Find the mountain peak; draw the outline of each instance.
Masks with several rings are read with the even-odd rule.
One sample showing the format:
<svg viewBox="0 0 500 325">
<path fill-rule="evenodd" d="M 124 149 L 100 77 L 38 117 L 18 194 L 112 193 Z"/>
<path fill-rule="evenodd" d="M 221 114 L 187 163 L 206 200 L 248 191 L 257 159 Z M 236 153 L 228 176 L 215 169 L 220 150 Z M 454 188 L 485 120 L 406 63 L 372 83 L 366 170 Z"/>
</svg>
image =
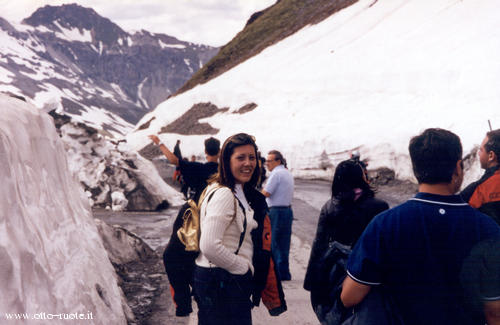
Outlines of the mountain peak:
<svg viewBox="0 0 500 325">
<path fill-rule="evenodd" d="M 84 29 L 91 31 L 93 36 L 93 42 L 102 42 L 109 45 L 115 42 L 121 37 L 126 37 L 127 33 L 108 19 L 101 16 L 95 11 L 90 8 L 83 7 L 77 4 L 65 4 L 60 6 L 53 6 L 47 5 L 38 9 L 29 17 L 23 20 L 23 23 L 34 27 L 43 26 L 55 32 L 61 32 L 63 28 L 71 30 L 77 28 L 81 33 Z"/>
<path fill-rule="evenodd" d="M 37 10 L 23 21 L 24 25 L 18 30 L 5 19 L 0 18 L 0 36 L 4 45 L 0 61 L 0 91 L 7 91 L 33 101 L 38 107 L 49 110 L 57 108 L 74 117 L 77 121 L 86 123 L 117 136 L 123 135 L 148 111 L 166 99 L 219 50 L 217 48 L 185 42 L 164 34 L 151 33 L 144 30 L 136 34 L 128 34 L 108 19 L 102 17 L 93 10 L 74 4 L 58 6 L 46 6 Z"/>
</svg>

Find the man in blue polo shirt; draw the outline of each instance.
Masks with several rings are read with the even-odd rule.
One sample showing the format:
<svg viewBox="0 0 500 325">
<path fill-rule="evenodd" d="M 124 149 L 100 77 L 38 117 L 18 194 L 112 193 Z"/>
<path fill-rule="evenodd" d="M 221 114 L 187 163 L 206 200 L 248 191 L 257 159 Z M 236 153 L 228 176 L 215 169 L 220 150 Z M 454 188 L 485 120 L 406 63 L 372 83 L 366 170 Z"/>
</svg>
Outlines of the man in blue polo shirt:
<svg viewBox="0 0 500 325">
<path fill-rule="evenodd" d="M 380 286 L 392 296 L 405 324 L 485 324 L 467 309 L 463 290 L 460 284 L 460 270 L 465 259 L 469 254 L 474 245 L 486 239 L 500 237 L 500 228 L 491 218 L 470 207 L 460 196 L 455 194 L 459 189 L 463 180 L 462 149 L 459 137 L 449 131 L 441 129 L 428 129 L 410 140 L 409 149 L 413 170 L 419 184 L 419 193 L 413 198 L 403 204 L 376 216 L 368 226 L 352 251 L 347 265 L 348 275 L 343 285 L 341 300 L 346 307 L 351 307 L 360 303 L 369 294 L 371 287 Z"/>
<path fill-rule="evenodd" d="M 290 172 L 286 167 L 286 162 L 281 153 L 277 150 L 273 150 L 268 153 L 266 161 L 266 165 L 270 173 L 269 177 L 264 188 L 261 192 L 266 196 L 267 203 L 270 208 L 269 214 L 272 230 L 272 253 L 277 266 L 280 277 L 283 281 L 291 280 L 291 275 L 289 269 L 289 255 L 293 216 L 291 205 L 293 195 L 294 179 Z"/>
</svg>

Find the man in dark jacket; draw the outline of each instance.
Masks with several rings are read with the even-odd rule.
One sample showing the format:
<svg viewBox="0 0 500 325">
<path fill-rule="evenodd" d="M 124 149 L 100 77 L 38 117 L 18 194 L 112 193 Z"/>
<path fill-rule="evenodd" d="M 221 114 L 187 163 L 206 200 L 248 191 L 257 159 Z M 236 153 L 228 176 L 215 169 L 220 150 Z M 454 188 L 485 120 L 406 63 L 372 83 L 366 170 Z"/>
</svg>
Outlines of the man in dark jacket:
<svg viewBox="0 0 500 325">
<path fill-rule="evenodd" d="M 177 235 L 177 230 L 182 226 L 184 213 L 189 206 L 187 202 L 180 209 L 173 226 L 173 230 L 168 244 L 163 255 L 164 264 L 169 281 L 173 290 L 173 298 L 176 305 L 176 316 L 188 316 L 192 311 L 191 288 L 193 269 L 194 271 L 194 260 L 198 254 L 197 252 L 186 252 Z M 171 163 L 178 166 L 185 182 L 191 188 L 195 190 L 193 200 L 197 201 L 207 185 L 207 181 L 209 177 L 217 172 L 218 166 L 218 159 L 220 148 L 220 141 L 212 137 L 205 140 L 205 151 L 207 163 L 191 162 L 186 160 L 180 159 L 164 145 L 156 135 L 150 135 L 150 139 L 156 144 Z"/>
<path fill-rule="evenodd" d="M 195 194 L 193 198 L 196 202 L 207 184 L 207 180 L 209 177 L 217 172 L 218 164 L 218 159 L 220 147 L 220 141 L 212 137 L 205 140 L 205 152 L 207 163 L 191 162 L 186 160 L 180 159 L 164 144 L 160 140 L 156 135 L 150 135 L 149 138 L 157 145 L 159 145 L 160 149 L 169 161 L 171 163 L 179 167 L 184 180 L 188 185 L 191 188 L 195 189 Z"/>
<path fill-rule="evenodd" d="M 489 217 L 472 208 L 456 193 L 460 187 L 463 179 L 462 148 L 459 137 L 449 131 L 441 129 L 428 129 L 410 140 L 409 149 L 413 170 L 419 184 L 419 192 L 415 197 L 400 205 L 376 216 L 361 235 L 349 258 L 347 269 L 348 276 L 344 282 L 341 297 L 344 306 L 351 307 L 360 304 L 368 295 L 373 286 L 383 288 L 392 296 L 406 325 L 417 324 L 481 324 L 481 320 L 470 313 L 464 298 L 465 293 L 460 283 L 460 275 L 462 264 L 475 245 L 490 238 L 500 238 L 500 227 Z"/>
<path fill-rule="evenodd" d="M 461 197 L 473 207 L 490 216 L 500 225 L 500 129 L 488 132 L 481 145 L 478 154 L 481 167 L 485 172 L 483 176 L 477 181 L 472 183 L 461 192 Z"/>
<path fill-rule="evenodd" d="M 180 160 L 183 159 L 180 148 L 180 140 L 177 140 L 176 143 L 175 147 L 174 145 L 174 150 L 173 152 L 176 157 Z"/>
</svg>

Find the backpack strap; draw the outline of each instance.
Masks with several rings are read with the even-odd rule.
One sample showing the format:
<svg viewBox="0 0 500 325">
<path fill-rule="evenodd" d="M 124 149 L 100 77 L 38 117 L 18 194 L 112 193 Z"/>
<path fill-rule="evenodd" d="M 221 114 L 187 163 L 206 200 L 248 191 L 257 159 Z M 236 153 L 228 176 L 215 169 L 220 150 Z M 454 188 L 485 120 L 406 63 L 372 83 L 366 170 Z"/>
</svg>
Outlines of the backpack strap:
<svg viewBox="0 0 500 325">
<path fill-rule="evenodd" d="M 235 214 L 234 218 L 236 217 L 237 205 L 236 200 L 240 206 L 241 207 L 244 214 L 243 231 L 240 235 L 239 244 L 237 249 L 235 252 L 235 253 L 237 256 L 244 240 L 245 234 L 246 234 L 247 222 L 246 213 L 244 208 L 242 204 L 236 196 L 235 197 Z"/>
<path fill-rule="evenodd" d="M 240 235 L 238 247 L 236 251 L 235 252 L 236 255 L 238 255 L 240 249 L 244 240 L 244 239 L 246 232 L 247 224 L 246 213 L 244 207 L 237 197 L 233 194 L 234 200 L 234 211 L 233 220 L 236 218 L 237 214 L 237 206 L 240 205 L 244 215 L 243 227 L 243 231 Z M 207 200 L 207 204 L 208 203 L 215 193 L 216 190 L 225 186 L 218 185 L 207 194 L 207 191 L 208 187 L 203 191 L 201 195 L 198 203 L 198 207 L 199 207 L 201 211 L 201 203 L 202 205 L 204 199 L 208 196 Z"/>
<path fill-rule="evenodd" d="M 209 191 L 208 190 L 208 186 L 206 187 L 205 188 L 200 196 L 200 197 L 197 203 L 199 209 L 201 210 L 201 206 L 206 196 L 207 197 L 208 195 L 208 200 L 207 202 L 211 199 L 216 190 L 223 187 L 224 186 L 218 185 Z"/>
</svg>

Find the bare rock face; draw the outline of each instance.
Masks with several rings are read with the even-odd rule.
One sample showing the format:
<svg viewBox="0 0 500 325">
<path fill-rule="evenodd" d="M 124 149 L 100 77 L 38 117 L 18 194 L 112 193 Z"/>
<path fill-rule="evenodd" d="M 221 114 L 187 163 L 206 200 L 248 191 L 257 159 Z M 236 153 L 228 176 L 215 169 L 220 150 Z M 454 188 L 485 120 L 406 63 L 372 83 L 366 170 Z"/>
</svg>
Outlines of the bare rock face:
<svg viewBox="0 0 500 325">
<path fill-rule="evenodd" d="M 205 122 L 200 122 L 200 120 L 209 117 L 211 117 L 219 113 L 227 112 L 230 108 L 226 107 L 220 108 L 210 102 L 199 103 L 193 104 L 190 109 L 177 119 L 169 124 L 161 128 L 160 133 L 175 133 L 185 135 L 203 135 L 208 134 L 213 135 L 218 133 L 219 129 L 214 128 L 209 124 Z M 254 103 L 248 103 L 233 112 L 233 114 L 244 114 L 254 110 L 258 105 Z M 147 129 L 155 117 L 154 117 L 146 122 L 138 126 L 138 130 Z"/>
<path fill-rule="evenodd" d="M 96 130 L 81 123 L 73 123 L 67 117 L 51 112 L 64 143 L 68 156 L 70 168 L 75 174 L 88 197 L 92 206 L 98 208 L 108 208 L 118 211 L 124 210 L 135 211 L 148 211 L 166 209 L 170 204 L 177 205 L 183 203 L 181 194 L 166 184 L 157 172 L 153 164 L 128 148 L 127 144 L 123 141 L 117 142 L 111 142 Z"/>
<path fill-rule="evenodd" d="M 209 117 L 221 112 L 226 112 L 229 108 L 219 108 L 215 105 L 211 103 L 199 103 L 194 105 L 182 116 L 165 127 L 161 129 L 160 133 L 176 133 L 185 135 L 204 134 L 216 134 L 219 130 L 214 128 L 207 123 L 200 123 L 198 120 Z"/>
</svg>

